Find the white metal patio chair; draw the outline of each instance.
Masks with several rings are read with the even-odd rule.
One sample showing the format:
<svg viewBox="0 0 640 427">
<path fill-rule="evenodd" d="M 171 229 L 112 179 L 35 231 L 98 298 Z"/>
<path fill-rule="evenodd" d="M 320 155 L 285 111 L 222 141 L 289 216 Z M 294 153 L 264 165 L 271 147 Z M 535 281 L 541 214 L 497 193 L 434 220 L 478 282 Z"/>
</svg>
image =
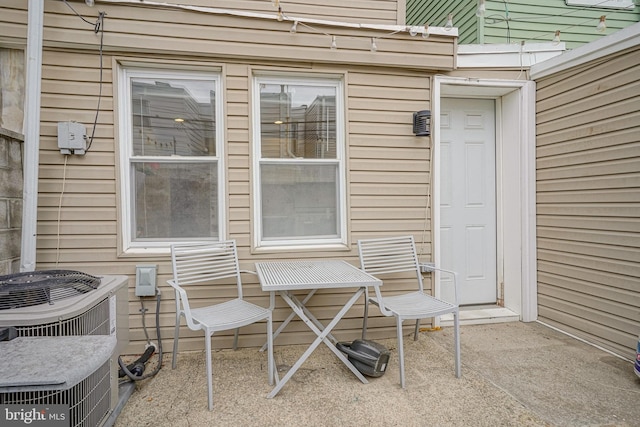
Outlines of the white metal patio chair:
<svg viewBox="0 0 640 427">
<path fill-rule="evenodd" d="M 405 388 L 403 338 L 402 324 L 405 319 L 416 320 L 414 340 L 418 339 L 420 319 L 436 317 L 449 313 L 453 313 L 454 321 L 455 373 L 457 378 L 461 377 L 459 327 L 459 309 L 457 299 L 458 290 L 455 272 L 429 266 L 429 270 L 439 270 L 453 275 L 455 303 L 447 302 L 436 298 L 424 292 L 423 281 L 414 241 L 413 236 L 358 240 L 358 247 L 361 266 L 362 270 L 378 278 L 387 274 L 402 273 L 415 273 L 417 284 L 417 290 L 398 294 L 385 285 L 383 295 L 378 286 L 374 287 L 376 296 L 370 296 L 368 290 L 365 295 L 365 306 L 362 339 L 366 338 L 369 302 L 377 305 L 383 315 L 396 317 L 399 363 L 401 387 Z"/>
<path fill-rule="evenodd" d="M 243 300 L 241 272 L 256 273 L 239 269 L 235 240 L 213 243 L 192 243 L 171 245 L 171 254 L 173 270 L 173 279 L 166 281 L 175 290 L 176 314 L 172 368 L 175 370 L 181 317 L 185 318 L 188 328 L 195 331 L 202 330 L 205 335 L 206 363 L 209 411 L 213 409 L 213 396 L 211 356 L 211 340 L 214 333 L 221 331 L 235 329 L 233 349 L 237 349 L 238 337 L 238 328 L 260 321 L 266 321 L 267 327 L 268 372 L 269 384 L 273 385 L 274 378 L 272 318 L 271 308 L 264 308 Z M 237 285 L 237 296 L 220 303 L 204 307 L 191 308 L 184 285 L 192 285 L 209 284 L 216 280 L 234 278 Z"/>
</svg>

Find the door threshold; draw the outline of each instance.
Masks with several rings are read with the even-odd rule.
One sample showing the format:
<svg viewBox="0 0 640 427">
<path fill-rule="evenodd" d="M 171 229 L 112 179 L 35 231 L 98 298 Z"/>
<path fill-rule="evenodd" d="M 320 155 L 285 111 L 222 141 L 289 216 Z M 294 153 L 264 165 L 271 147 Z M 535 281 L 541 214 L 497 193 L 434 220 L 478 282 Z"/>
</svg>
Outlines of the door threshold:
<svg viewBox="0 0 640 427">
<path fill-rule="evenodd" d="M 460 308 L 460 324 L 464 325 L 487 324 L 492 323 L 515 322 L 520 321 L 520 315 L 506 308 L 497 306 L 469 306 Z M 440 317 L 440 326 L 453 326 L 453 314 L 447 314 Z"/>
</svg>

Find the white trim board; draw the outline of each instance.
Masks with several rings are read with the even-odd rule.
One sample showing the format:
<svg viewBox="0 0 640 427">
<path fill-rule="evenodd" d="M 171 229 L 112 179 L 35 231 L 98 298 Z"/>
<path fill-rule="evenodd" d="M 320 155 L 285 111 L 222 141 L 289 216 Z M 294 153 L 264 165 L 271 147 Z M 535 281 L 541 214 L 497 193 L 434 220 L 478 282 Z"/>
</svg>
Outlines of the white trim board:
<svg viewBox="0 0 640 427">
<path fill-rule="evenodd" d="M 471 325 L 495 323 L 512 322 L 519 321 L 520 317 L 518 313 L 503 307 L 465 309 L 465 307 L 461 308 L 459 313 L 461 325 Z M 453 315 L 450 313 L 440 317 L 440 326 L 444 327 L 449 326 L 453 326 Z"/>
<path fill-rule="evenodd" d="M 538 63 L 543 62 L 560 55 L 567 49 L 564 41 L 557 44 L 550 42 L 545 43 L 503 44 L 495 44 L 487 45 L 481 44 L 459 45 L 457 52 L 457 66 L 460 69 L 471 68 L 528 68 Z"/>
</svg>

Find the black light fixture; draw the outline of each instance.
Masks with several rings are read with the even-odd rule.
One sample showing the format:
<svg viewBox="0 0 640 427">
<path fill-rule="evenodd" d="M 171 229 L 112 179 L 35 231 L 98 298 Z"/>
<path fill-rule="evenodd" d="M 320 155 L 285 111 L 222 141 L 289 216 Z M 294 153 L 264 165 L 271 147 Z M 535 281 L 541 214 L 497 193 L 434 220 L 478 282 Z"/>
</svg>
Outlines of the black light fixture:
<svg viewBox="0 0 640 427">
<path fill-rule="evenodd" d="M 431 110 L 421 110 L 413 113 L 413 131 L 416 136 L 430 136 L 430 128 Z"/>
</svg>

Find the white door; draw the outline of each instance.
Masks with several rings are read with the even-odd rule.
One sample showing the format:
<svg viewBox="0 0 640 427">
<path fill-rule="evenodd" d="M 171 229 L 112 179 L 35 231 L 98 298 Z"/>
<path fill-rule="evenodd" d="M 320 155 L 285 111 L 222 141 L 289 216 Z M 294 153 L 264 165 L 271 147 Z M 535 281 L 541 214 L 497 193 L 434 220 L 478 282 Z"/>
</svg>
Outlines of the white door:
<svg viewBox="0 0 640 427">
<path fill-rule="evenodd" d="M 440 250 L 442 267 L 458 272 L 459 300 L 460 305 L 494 304 L 497 299 L 496 218 L 496 186 L 495 101 L 490 99 L 466 99 L 445 98 L 441 99 L 440 173 Z M 441 298 L 452 300 L 450 278 L 443 274 L 441 278 Z"/>
</svg>

